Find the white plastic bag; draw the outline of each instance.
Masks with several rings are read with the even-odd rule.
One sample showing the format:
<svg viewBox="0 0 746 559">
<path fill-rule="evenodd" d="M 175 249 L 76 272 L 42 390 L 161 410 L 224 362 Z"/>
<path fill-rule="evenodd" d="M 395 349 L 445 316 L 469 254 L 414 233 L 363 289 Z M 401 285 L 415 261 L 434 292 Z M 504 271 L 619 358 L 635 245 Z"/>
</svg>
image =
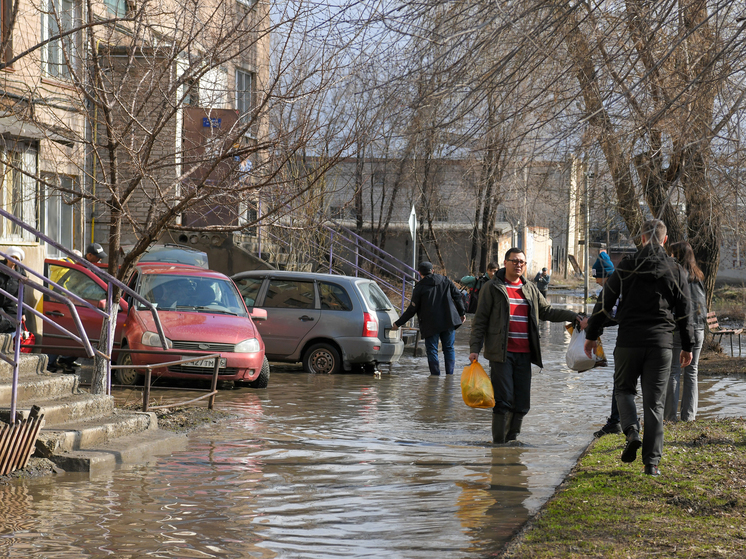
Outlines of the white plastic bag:
<svg viewBox="0 0 746 559">
<path fill-rule="evenodd" d="M 594 367 L 596 363 L 595 356 L 587 357 L 584 350 L 585 336 L 585 332 L 581 331 L 576 328 L 573 332 L 569 346 L 566 355 L 566 363 L 568 368 L 581 372 L 586 371 Z"/>
</svg>

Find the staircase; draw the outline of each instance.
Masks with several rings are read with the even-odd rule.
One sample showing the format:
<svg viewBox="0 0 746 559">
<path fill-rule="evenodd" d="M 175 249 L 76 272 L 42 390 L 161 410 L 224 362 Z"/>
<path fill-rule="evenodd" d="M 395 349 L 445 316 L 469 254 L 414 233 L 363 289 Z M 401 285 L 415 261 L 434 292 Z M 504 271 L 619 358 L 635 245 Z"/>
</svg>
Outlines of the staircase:
<svg viewBox="0 0 746 559">
<path fill-rule="evenodd" d="M 40 406 L 45 423 L 37 439 L 34 455 L 47 458 L 64 470 L 94 474 L 114 469 L 123 464 L 147 462 L 151 456 L 169 453 L 186 447 L 186 436 L 159 430 L 155 414 L 120 410 L 115 408 L 112 396 L 89 393 L 80 387 L 80 378 L 76 375 L 51 374 L 46 369 L 48 356 L 39 354 L 21 354 L 17 396 L 17 413 L 26 418 L 33 405 Z M 12 367 L 0 359 L 0 420 L 8 422 L 12 388 Z M 13 352 L 10 334 L 0 334 L 0 350 L 7 354 Z"/>
</svg>

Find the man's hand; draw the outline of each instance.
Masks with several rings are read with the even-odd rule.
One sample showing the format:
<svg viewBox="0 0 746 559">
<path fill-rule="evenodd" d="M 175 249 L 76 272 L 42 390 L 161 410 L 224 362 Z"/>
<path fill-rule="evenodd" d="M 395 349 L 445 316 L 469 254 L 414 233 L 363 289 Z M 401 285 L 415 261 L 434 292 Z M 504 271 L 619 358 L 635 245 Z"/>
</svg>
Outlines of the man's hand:
<svg viewBox="0 0 746 559">
<path fill-rule="evenodd" d="M 588 358 L 592 358 L 595 351 L 597 347 L 597 341 L 595 340 L 588 340 L 586 339 L 584 343 L 584 349 L 585 353 Z"/>
<path fill-rule="evenodd" d="M 693 356 L 692 352 L 687 352 L 682 350 L 680 354 L 680 365 L 682 368 L 686 367 L 691 364 L 691 363 Z"/>
<path fill-rule="evenodd" d="M 399 326 L 393 323 L 390 329 L 391 331 L 395 331 L 399 330 Z"/>
<path fill-rule="evenodd" d="M 464 316 L 461 316 L 461 320 L 463 324 L 464 323 L 466 319 L 466 318 L 465 314 Z"/>
<path fill-rule="evenodd" d="M 587 326 L 589 318 L 587 317 L 584 318 L 578 321 L 579 327 L 579 328 L 581 331 L 585 329 Z"/>
<path fill-rule="evenodd" d="M 478 359 L 478 353 L 470 353 L 469 357 L 469 361 L 472 362 L 476 362 Z"/>
</svg>

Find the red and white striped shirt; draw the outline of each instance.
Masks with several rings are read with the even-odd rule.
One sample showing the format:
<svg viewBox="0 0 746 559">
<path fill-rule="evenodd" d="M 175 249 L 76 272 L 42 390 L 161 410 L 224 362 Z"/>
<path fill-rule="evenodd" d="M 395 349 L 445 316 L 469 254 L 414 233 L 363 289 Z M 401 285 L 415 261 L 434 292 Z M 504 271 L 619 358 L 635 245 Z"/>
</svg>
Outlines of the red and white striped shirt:
<svg viewBox="0 0 746 559">
<path fill-rule="evenodd" d="M 519 278 L 515 283 L 504 281 L 509 300 L 510 312 L 507 352 L 524 353 L 530 353 L 528 334 L 529 330 L 528 314 L 529 316 L 529 305 L 525 297 L 522 292 L 522 282 Z"/>
</svg>

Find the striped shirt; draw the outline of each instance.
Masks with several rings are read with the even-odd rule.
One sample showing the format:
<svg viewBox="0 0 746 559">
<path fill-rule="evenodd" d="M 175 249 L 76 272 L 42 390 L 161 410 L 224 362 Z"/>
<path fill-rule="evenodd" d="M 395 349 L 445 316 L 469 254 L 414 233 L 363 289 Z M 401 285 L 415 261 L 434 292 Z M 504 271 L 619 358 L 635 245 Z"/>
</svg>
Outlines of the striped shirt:
<svg viewBox="0 0 746 559">
<path fill-rule="evenodd" d="M 528 321 L 529 309 L 529 305 L 522 291 L 522 282 L 519 278 L 515 283 L 504 281 L 509 300 L 510 312 L 508 339 L 507 351 L 517 353 L 530 353 L 528 333 L 529 325 Z"/>
</svg>

